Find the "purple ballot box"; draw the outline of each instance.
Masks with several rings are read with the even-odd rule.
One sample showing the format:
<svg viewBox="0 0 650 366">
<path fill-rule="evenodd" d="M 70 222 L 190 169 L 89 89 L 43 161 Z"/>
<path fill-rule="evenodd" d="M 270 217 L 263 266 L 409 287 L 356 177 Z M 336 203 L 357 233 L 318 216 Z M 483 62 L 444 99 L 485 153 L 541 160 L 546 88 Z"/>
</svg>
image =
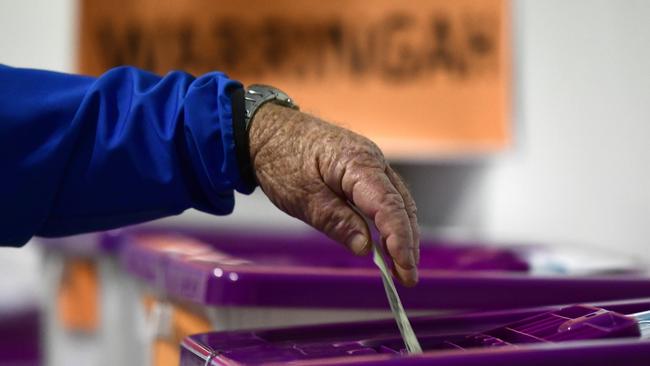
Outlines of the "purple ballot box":
<svg viewBox="0 0 650 366">
<path fill-rule="evenodd" d="M 40 308 L 35 304 L 30 304 L 16 308 L 12 307 L 6 308 L 0 308 L 0 365 L 14 365 L 37 366 L 42 364 L 41 329 L 41 322 L 42 318 Z"/>
<path fill-rule="evenodd" d="M 369 258 L 354 256 L 338 244 L 316 233 L 287 235 L 215 231 L 207 232 L 172 230 L 164 231 L 140 229 L 106 233 L 105 239 L 119 242 L 121 247 L 120 256 L 124 270 L 142 282 L 143 305 L 150 323 L 148 336 L 152 352 L 153 364 L 163 364 L 171 352 L 175 351 L 177 360 L 178 344 L 187 335 L 210 330 L 240 329 L 253 326 L 273 326 L 322 322 L 379 318 L 387 316 L 389 311 L 376 268 Z M 463 246 L 429 242 L 422 253 L 436 252 L 422 256 L 422 266 L 439 270 L 527 272 L 530 268 L 524 258 L 514 251 L 467 244 Z M 429 313 L 433 312 L 422 304 L 413 310 L 417 313 Z"/>
<path fill-rule="evenodd" d="M 646 365 L 650 359 L 650 341 L 640 328 L 638 319 L 629 314 L 650 310 L 650 298 L 593 306 L 579 305 L 560 307 L 527 308 L 516 310 L 465 313 L 412 318 L 412 324 L 424 351 L 421 355 L 407 355 L 395 324 L 392 320 L 359 322 L 278 329 L 220 332 L 201 334 L 188 337 L 182 342 L 181 366 L 226 365 L 347 365 L 511 365 L 529 364 L 555 366 L 580 364 L 599 365 L 623 364 L 628 365 Z"/>
<path fill-rule="evenodd" d="M 286 235 L 241 232 L 133 229 L 108 233 L 106 239 L 118 242 L 123 269 L 142 283 L 143 304 L 150 323 L 148 327 L 154 364 L 163 364 L 185 336 L 201 332 L 381 318 L 389 316 L 389 309 L 378 271 L 370 257 L 355 257 L 340 245 L 317 233 Z M 537 246 L 487 246 L 483 244 L 422 240 L 420 283 L 412 289 L 397 286 L 404 305 L 410 315 L 456 312 L 465 309 L 487 310 L 526 307 L 565 303 L 577 303 L 650 296 L 650 280 L 631 262 L 614 262 L 598 268 L 571 267 L 578 257 L 553 256 L 549 249 Z M 584 257 L 583 262 L 594 262 Z"/>
</svg>

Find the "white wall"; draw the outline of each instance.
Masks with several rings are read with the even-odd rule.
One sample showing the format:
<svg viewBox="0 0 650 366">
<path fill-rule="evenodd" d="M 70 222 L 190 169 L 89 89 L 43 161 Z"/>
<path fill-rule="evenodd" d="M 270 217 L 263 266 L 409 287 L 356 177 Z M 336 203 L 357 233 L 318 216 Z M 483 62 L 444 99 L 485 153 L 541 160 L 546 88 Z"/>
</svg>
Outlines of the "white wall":
<svg viewBox="0 0 650 366">
<path fill-rule="evenodd" d="M 75 61 L 77 18 L 77 4 L 75 0 L 36 0 L 24 1 L 0 0 L 0 63 L 15 66 L 41 68 L 62 71 L 74 71 Z"/>
<path fill-rule="evenodd" d="M 516 112 L 519 134 L 515 149 L 496 161 L 486 170 L 483 227 L 486 233 L 497 238 L 532 238 L 558 243 L 576 243 L 611 248 L 650 259 L 650 1 L 543 0 L 518 1 L 514 9 L 517 75 Z"/>
<path fill-rule="evenodd" d="M 70 71 L 74 69 L 75 53 L 76 12 L 76 2 L 72 0 L 40 0 L 22 1 L 0 0 L 0 63 L 15 66 L 41 68 L 63 71 Z M 37 250 L 31 243 L 23 248 L 0 248 L 0 308 L 17 306 L 34 301 L 40 293 L 41 275 Z"/>
</svg>

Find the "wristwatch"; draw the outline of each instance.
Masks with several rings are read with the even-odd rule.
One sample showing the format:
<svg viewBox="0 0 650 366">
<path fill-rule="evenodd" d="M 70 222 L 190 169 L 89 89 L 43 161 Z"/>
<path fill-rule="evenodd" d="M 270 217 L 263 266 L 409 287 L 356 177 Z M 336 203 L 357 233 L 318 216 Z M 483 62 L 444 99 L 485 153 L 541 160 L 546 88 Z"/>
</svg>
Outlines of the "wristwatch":
<svg viewBox="0 0 650 366">
<path fill-rule="evenodd" d="M 251 84 L 246 90 L 244 98 L 245 104 L 245 122 L 247 131 L 254 116 L 261 106 L 266 103 L 270 102 L 290 108 L 299 110 L 299 106 L 295 104 L 291 98 L 287 94 L 280 90 L 271 86 L 260 84 Z"/>
<path fill-rule="evenodd" d="M 232 113 L 233 135 L 235 147 L 235 153 L 243 186 L 239 187 L 242 193 L 252 192 L 257 184 L 250 156 L 249 132 L 251 121 L 261 106 L 267 103 L 273 103 L 293 109 L 299 110 L 299 108 L 287 94 L 280 90 L 271 86 L 259 84 L 252 84 L 245 90 L 241 87 L 231 90 L 230 94 L 232 105 Z"/>
</svg>

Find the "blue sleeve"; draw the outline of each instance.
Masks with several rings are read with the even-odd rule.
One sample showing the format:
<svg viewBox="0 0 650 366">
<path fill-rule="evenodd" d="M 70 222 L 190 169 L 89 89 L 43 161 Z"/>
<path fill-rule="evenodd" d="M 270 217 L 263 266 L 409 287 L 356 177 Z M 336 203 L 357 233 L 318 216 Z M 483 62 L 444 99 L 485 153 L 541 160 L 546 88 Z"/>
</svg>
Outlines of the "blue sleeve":
<svg viewBox="0 0 650 366">
<path fill-rule="evenodd" d="M 218 71 L 196 78 L 183 72 L 174 72 L 162 77 L 130 67 L 114 68 L 98 78 L 36 70 L 12 68 L 0 65 L 0 245 L 22 245 L 34 235 L 58 236 L 112 228 L 180 213 L 190 207 L 214 214 L 229 214 L 234 206 L 233 189 L 248 194 L 255 188 L 247 186 L 240 177 L 235 154 L 229 91 L 242 86 Z"/>
</svg>

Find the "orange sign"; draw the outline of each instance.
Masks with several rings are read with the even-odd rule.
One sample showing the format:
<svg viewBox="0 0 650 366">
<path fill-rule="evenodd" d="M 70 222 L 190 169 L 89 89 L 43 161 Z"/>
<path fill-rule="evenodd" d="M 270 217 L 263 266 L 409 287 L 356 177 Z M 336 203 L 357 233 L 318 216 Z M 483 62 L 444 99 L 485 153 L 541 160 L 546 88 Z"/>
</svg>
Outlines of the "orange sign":
<svg viewBox="0 0 650 366">
<path fill-rule="evenodd" d="M 287 0 L 189 0 L 185 1 L 153 0 L 82 0 L 82 15 L 80 65 L 83 73 L 98 74 L 116 65 L 131 64 L 163 74 L 174 68 L 198 74 L 218 69 L 245 83 L 267 83 L 283 89 L 300 104 L 301 109 L 352 129 L 373 139 L 392 157 L 428 157 L 440 154 L 495 151 L 507 146 L 509 141 L 510 53 L 508 0 L 414 0 L 404 1 L 370 0 L 291 1 Z"/>
</svg>

